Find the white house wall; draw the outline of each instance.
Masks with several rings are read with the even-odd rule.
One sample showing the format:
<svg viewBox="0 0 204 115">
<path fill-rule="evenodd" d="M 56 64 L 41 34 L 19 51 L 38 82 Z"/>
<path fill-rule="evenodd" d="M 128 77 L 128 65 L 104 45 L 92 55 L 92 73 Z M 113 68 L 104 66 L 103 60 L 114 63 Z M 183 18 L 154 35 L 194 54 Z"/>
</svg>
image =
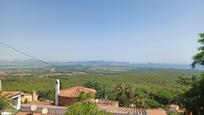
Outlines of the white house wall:
<svg viewBox="0 0 204 115">
<path fill-rule="evenodd" d="M 21 106 L 21 94 L 17 95 L 11 98 L 13 102 L 12 102 L 13 107 L 16 108 L 17 110 L 19 110 Z M 14 103 L 13 103 L 14 102 Z"/>
</svg>

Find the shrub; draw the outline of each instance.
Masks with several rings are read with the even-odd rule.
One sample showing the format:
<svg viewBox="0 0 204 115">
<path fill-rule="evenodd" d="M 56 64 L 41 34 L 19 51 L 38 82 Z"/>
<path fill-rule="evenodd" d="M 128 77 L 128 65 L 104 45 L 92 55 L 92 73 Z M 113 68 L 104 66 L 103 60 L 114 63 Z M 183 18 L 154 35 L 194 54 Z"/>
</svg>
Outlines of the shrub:
<svg viewBox="0 0 204 115">
<path fill-rule="evenodd" d="M 149 108 L 159 108 L 160 107 L 160 103 L 155 100 L 149 99 L 148 98 L 145 102 L 147 106 L 148 104 Z"/>
<path fill-rule="evenodd" d="M 8 105 L 8 104 L 3 97 L 0 97 L 0 110 L 1 110 L 5 109 Z"/>
<path fill-rule="evenodd" d="M 68 108 L 65 114 L 66 115 L 111 115 L 111 113 L 108 113 L 104 111 L 98 109 L 96 104 L 95 103 L 79 102 L 77 103 L 76 103 L 72 105 L 69 107 Z"/>
</svg>

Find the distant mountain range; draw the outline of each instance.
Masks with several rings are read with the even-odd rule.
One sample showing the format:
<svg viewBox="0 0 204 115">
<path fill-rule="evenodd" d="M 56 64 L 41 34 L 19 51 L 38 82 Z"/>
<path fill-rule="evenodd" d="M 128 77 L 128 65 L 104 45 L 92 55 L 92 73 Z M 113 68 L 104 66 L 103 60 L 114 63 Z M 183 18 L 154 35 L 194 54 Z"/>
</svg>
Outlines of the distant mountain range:
<svg viewBox="0 0 204 115">
<path fill-rule="evenodd" d="M 191 65 L 189 64 L 172 64 L 154 63 L 135 63 L 123 62 L 105 61 L 91 61 L 67 62 L 47 62 L 48 64 L 43 63 L 37 60 L 15 60 L 11 61 L 5 60 L 0 60 L 0 64 L 1 68 L 5 66 L 6 67 L 12 66 L 25 67 L 30 67 L 35 66 L 40 67 L 53 65 L 51 66 L 79 66 L 96 67 L 119 67 L 136 68 L 156 68 L 173 69 L 191 69 Z M 204 69 L 204 67 L 199 66 L 195 69 Z"/>
</svg>

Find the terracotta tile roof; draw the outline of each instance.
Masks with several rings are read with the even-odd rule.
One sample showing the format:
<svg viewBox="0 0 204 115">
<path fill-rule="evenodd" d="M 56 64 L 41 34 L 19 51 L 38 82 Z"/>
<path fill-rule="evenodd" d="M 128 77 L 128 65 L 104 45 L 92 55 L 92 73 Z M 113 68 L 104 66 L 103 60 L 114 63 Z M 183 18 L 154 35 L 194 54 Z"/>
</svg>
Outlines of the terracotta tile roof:
<svg viewBox="0 0 204 115">
<path fill-rule="evenodd" d="M 68 88 L 70 89 L 65 89 L 60 91 L 59 96 L 64 97 L 79 97 L 80 93 L 84 92 L 87 93 L 96 93 L 96 90 L 94 89 L 88 88 L 77 86 L 76 87 Z"/>
<path fill-rule="evenodd" d="M 136 115 L 134 114 L 139 115 L 167 115 L 165 111 L 166 110 L 160 109 L 150 109 L 134 108 L 119 107 L 103 106 L 99 106 L 98 105 L 99 109 L 104 110 L 108 112 L 115 113 L 113 114 L 120 115 L 127 115 L 125 114 L 132 115 Z"/>
<path fill-rule="evenodd" d="M 142 115 L 146 115 L 146 113 L 145 109 L 139 108 L 131 108 L 121 107 L 117 107 L 103 106 L 99 106 L 99 109 L 104 110 L 108 112 L 113 113 L 117 115 L 118 113 L 118 115 L 121 114 L 121 115 L 124 114 L 133 115 L 137 114 Z"/>
<path fill-rule="evenodd" d="M 10 98 L 21 94 L 21 92 L 11 91 L 7 91 L 9 92 L 2 92 L 1 91 L 0 96 L 7 98 Z"/>
<path fill-rule="evenodd" d="M 167 115 L 165 110 L 164 110 L 160 108 L 161 109 L 146 109 L 147 115 Z"/>
<path fill-rule="evenodd" d="M 24 96 L 32 96 L 32 94 L 26 93 L 21 94 Z"/>
</svg>

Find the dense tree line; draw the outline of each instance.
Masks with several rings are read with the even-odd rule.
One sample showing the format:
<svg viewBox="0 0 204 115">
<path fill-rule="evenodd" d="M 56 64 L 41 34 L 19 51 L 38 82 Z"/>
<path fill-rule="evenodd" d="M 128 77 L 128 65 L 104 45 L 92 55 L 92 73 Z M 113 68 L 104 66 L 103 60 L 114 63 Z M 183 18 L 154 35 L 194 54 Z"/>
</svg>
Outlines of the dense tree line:
<svg viewBox="0 0 204 115">
<path fill-rule="evenodd" d="M 96 98 L 103 98 L 113 100 L 119 100 L 120 98 L 117 87 L 120 83 L 122 86 L 121 91 L 125 93 L 120 96 L 125 97 L 120 100 L 120 106 L 125 106 L 127 107 L 133 105 L 137 102 L 135 105 L 147 108 L 151 108 L 164 107 L 170 103 L 175 102 L 180 103 L 180 95 L 190 88 L 190 85 L 185 85 L 185 83 L 181 83 L 177 82 L 179 76 L 182 76 L 182 78 L 191 79 L 191 76 L 200 74 L 200 71 L 186 70 L 182 70 L 160 69 L 147 69 L 139 69 L 127 71 L 113 72 L 107 70 L 99 71 L 101 70 L 87 72 L 86 74 L 60 75 L 62 76 L 46 76 L 42 77 L 30 76 L 9 76 L 11 75 L 0 76 L 0 78 L 2 81 L 3 90 L 8 91 L 21 91 L 25 92 L 30 93 L 34 90 L 37 91 L 41 100 L 54 100 L 54 96 L 55 80 L 59 78 L 62 84 L 62 89 L 72 87 L 78 85 L 93 88 L 97 90 Z M 125 98 L 130 97 L 134 99 L 127 99 Z"/>
<path fill-rule="evenodd" d="M 162 107 L 171 103 L 176 102 L 174 103 L 179 103 L 180 99 L 178 101 L 177 96 L 177 95 L 181 95 L 181 93 L 175 93 L 173 94 L 172 92 L 165 89 L 148 90 L 140 88 L 136 88 L 132 86 L 128 85 L 125 85 L 121 83 L 118 83 L 112 91 L 108 92 L 102 89 L 104 85 L 96 82 L 88 82 L 83 85 L 90 88 L 93 88 L 97 90 L 96 98 L 99 98 L 106 99 L 106 98 L 116 100 L 119 102 L 119 106 L 124 107 L 128 107 L 147 108 L 155 108 Z M 113 99 L 112 95 L 116 96 Z M 106 96 L 104 98 L 104 94 L 108 96 Z"/>
</svg>

